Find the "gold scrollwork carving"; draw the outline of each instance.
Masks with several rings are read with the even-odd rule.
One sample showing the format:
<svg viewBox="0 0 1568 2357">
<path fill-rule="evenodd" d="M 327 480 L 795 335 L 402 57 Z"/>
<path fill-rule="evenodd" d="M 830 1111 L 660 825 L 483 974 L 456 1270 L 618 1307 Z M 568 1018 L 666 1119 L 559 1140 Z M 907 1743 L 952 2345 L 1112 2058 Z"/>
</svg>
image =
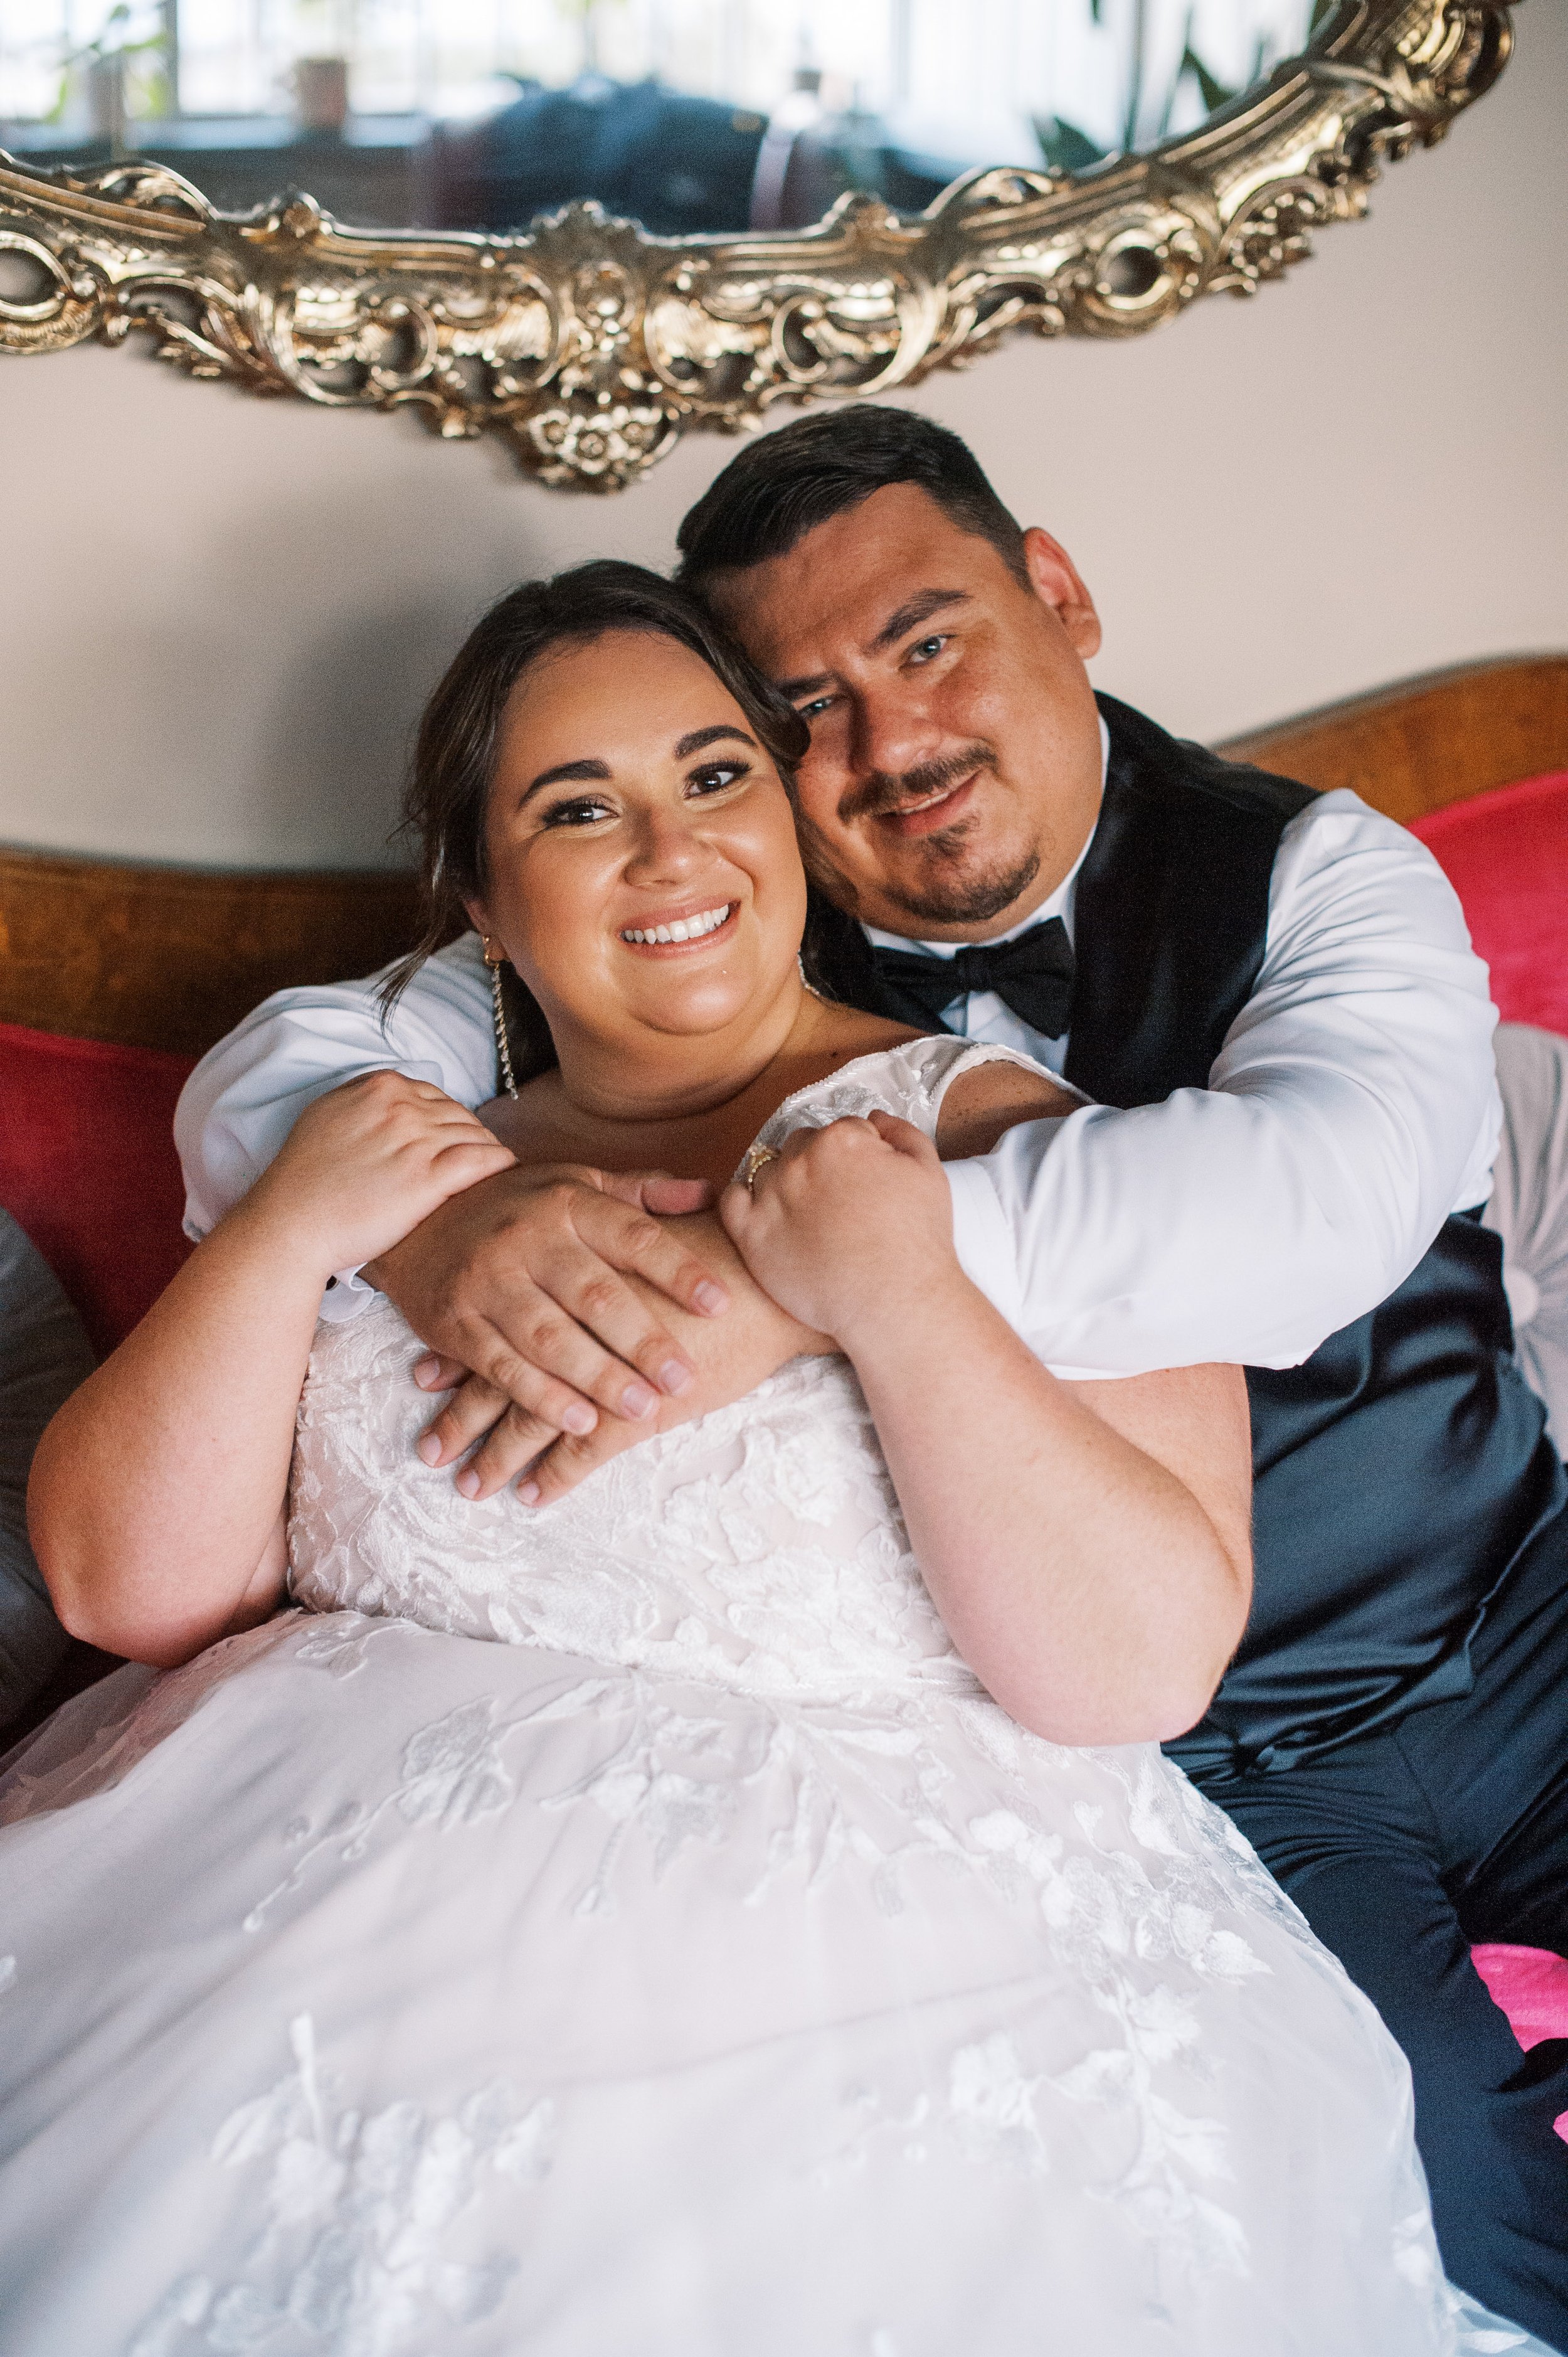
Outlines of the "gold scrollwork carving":
<svg viewBox="0 0 1568 2357">
<path fill-rule="evenodd" d="M 1009 167 L 968 175 L 920 216 L 898 216 L 874 197 L 848 195 L 815 227 L 791 235 L 662 240 L 582 203 L 514 235 L 363 231 L 338 225 L 308 196 L 291 192 L 248 216 L 220 214 L 180 175 L 133 160 L 90 172 L 32 173 L 0 153 L 0 256 L 11 257 L 0 308 L 0 352 L 31 355 L 147 331 L 160 357 L 191 374 L 331 405 L 415 410 L 444 437 L 499 432 L 544 482 L 609 490 L 637 479 L 692 425 L 742 429 L 779 401 L 885 393 L 945 364 L 963 364 L 1015 329 L 1114 337 L 1144 332 L 1211 291 L 1249 295 L 1307 253 L 1316 228 L 1362 213 L 1381 165 L 1434 140 L 1500 73 L 1512 42 L 1507 0 L 1342 0 L 1303 54 L 1188 136 L 1076 176 Z"/>
</svg>

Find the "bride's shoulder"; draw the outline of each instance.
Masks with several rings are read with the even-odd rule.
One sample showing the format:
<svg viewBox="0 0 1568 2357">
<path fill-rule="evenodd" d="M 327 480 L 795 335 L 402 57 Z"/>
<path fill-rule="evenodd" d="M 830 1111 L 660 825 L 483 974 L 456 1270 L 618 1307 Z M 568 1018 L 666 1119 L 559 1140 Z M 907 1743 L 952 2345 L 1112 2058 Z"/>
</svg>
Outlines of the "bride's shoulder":
<svg viewBox="0 0 1568 2357">
<path fill-rule="evenodd" d="M 969 1052 L 955 1060 L 937 1107 L 936 1140 L 942 1159 L 954 1160 L 990 1153 L 1009 1128 L 1024 1123 L 1065 1116 L 1080 1109 L 1089 1100 L 1029 1058 L 999 1046 L 983 1047 L 955 1042 Z"/>
<path fill-rule="evenodd" d="M 476 1108 L 478 1117 L 524 1165 L 552 1162 L 598 1162 L 601 1157 L 594 1149 L 603 1142 L 588 1134 L 565 1097 L 558 1069 L 554 1068 L 523 1082 L 514 1095 L 499 1095 Z"/>
<path fill-rule="evenodd" d="M 883 1041 L 860 1049 L 785 1101 L 760 1134 L 757 1144 L 777 1146 L 790 1130 L 879 1110 L 897 1114 L 936 1139 L 945 1159 L 985 1153 L 1013 1124 L 1074 1112 L 1084 1101 L 1026 1057 L 1004 1047 L 972 1042 L 950 1034 L 920 1034 L 902 1026 L 885 1025 Z"/>
</svg>

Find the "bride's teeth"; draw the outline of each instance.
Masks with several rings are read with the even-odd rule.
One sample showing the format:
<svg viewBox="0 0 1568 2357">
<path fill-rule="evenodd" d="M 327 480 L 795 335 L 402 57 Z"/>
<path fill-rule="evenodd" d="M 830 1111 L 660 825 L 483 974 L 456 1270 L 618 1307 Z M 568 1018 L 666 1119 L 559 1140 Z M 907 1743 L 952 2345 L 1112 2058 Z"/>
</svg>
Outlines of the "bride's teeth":
<svg viewBox="0 0 1568 2357">
<path fill-rule="evenodd" d="M 653 929 L 624 928 L 621 938 L 629 943 L 641 944 L 675 942 L 704 937 L 723 925 L 727 920 L 735 904 L 725 903 L 717 909 L 700 913 L 689 920 L 679 920 Z"/>
</svg>

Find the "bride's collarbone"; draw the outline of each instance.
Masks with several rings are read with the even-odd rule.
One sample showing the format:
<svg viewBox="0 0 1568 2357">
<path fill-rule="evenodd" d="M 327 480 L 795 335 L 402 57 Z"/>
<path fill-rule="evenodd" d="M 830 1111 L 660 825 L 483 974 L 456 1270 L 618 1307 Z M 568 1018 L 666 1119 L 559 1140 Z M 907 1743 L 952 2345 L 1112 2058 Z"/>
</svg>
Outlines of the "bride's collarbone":
<svg viewBox="0 0 1568 2357">
<path fill-rule="evenodd" d="M 696 1112 L 616 1119 L 596 1114 L 573 1103 L 557 1071 L 524 1083 L 516 1099 L 498 1098 L 481 1111 L 488 1126 L 527 1166 L 581 1164 L 616 1172 L 660 1168 L 677 1178 L 703 1179 L 720 1187 L 728 1181 L 757 1135 L 781 1105 L 802 1091 L 829 1080 L 845 1065 L 865 1055 L 888 1050 L 921 1035 L 909 1027 L 836 1007 L 832 1012 L 854 1021 L 834 1023 L 797 1049 L 787 1049 L 728 1099 Z"/>
</svg>

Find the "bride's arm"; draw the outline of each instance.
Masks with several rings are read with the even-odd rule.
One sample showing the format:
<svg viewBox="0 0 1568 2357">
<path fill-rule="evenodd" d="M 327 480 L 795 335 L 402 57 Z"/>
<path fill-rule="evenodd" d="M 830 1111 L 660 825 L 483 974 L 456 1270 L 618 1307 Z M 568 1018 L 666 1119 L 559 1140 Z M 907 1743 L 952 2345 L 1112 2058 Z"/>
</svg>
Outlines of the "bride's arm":
<svg viewBox="0 0 1568 2357">
<path fill-rule="evenodd" d="M 950 1198 L 932 1146 L 909 1125 L 882 1114 L 795 1135 L 750 1195 L 731 1188 L 720 1208 L 752 1274 L 796 1316 L 832 1335 L 853 1362 L 871 1408 L 924 1577 L 959 1651 L 1009 1714 L 1037 1733 L 1068 1744 L 1108 1744 L 1173 1738 L 1201 1717 L 1244 1628 L 1250 1599 L 1250 1450 L 1245 1386 L 1239 1369 L 1208 1367 L 1077 1386 L 1054 1379 L 962 1274 L 952 1250 Z"/>
<path fill-rule="evenodd" d="M 134 1331 L 57 1414 L 39 1443 L 28 1491 L 34 1548 L 63 1624 L 106 1650 L 166 1667 L 184 1661 L 220 1636 L 266 1617 L 282 1596 L 285 1566 L 282 1523 L 295 1415 L 323 1290 L 330 1273 L 383 1251 L 454 1191 L 510 1165 L 513 1157 L 466 1110 L 432 1085 L 381 1071 L 349 1083 L 307 1109 L 278 1159 L 197 1251 Z"/>
</svg>

